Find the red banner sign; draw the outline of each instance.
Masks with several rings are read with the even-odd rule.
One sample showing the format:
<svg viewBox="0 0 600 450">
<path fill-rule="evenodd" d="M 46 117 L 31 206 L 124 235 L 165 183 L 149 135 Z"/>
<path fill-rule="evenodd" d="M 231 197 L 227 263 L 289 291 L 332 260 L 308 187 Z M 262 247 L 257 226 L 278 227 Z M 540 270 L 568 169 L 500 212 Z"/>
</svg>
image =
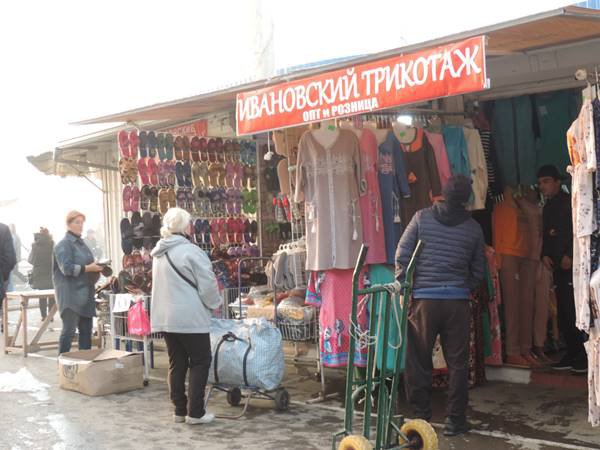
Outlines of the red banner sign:
<svg viewBox="0 0 600 450">
<path fill-rule="evenodd" d="M 161 130 L 165 133 L 169 133 L 175 136 L 186 136 L 191 137 L 196 136 L 203 137 L 207 136 L 208 132 L 208 125 L 207 120 L 199 120 L 192 123 L 163 130 Z"/>
<path fill-rule="evenodd" d="M 340 117 L 362 114 L 377 110 L 428 100 L 486 89 L 485 36 L 480 36 L 455 43 L 360 65 L 237 95 L 236 109 L 237 133 L 243 135 Z"/>
</svg>

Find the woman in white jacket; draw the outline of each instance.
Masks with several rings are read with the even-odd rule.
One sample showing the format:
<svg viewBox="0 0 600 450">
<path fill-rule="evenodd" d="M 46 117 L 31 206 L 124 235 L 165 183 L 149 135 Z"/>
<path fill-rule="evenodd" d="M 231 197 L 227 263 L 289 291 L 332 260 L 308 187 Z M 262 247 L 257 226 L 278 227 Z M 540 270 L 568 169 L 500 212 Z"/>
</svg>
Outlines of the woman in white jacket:
<svg viewBox="0 0 600 450">
<path fill-rule="evenodd" d="M 210 328 L 211 311 L 220 305 L 221 299 L 217 282 L 210 260 L 203 250 L 190 242 L 188 232 L 190 231 L 191 215 L 181 208 L 170 208 L 163 218 L 162 237 L 150 255 L 154 256 L 151 319 L 153 332 L 164 332 L 169 358 L 169 367 L 168 380 L 170 397 L 175 407 L 174 421 L 192 424 L 205 424 L 214 420 L 214 415 L 206 412 L 204 401 L 205 390 L 211 363 Z M 186 397 L 185 384 L 188 368 L 190 373 L 188 392 Z"/>
</svg>

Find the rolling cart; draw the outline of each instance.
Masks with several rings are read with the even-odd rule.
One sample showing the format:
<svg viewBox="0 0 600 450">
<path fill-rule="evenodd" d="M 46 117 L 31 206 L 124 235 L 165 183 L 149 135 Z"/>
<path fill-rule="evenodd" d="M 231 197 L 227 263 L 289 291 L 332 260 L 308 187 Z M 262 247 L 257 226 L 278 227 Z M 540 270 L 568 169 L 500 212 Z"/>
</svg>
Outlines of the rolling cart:
<svg viewBox="0 0 600 450">
<path fill-rule="evenodd" d="M 405 421 L 403 417 L 396 414 L 396 400 L 400 378 L 405 366 L 407 314 L 408 303 L 412 293 L 412 281 L 417 259 L 423 247 L 423 243 L 419 241 L 406 270 L 406 282 L 374 286 L 359 290 L 359 277 L 369 248 L 363 245 L 353 275 L 353 297 L 350 330 L 350 349 L 355 348 L 358 340 L 368 346 L 368 355 L 365 381 L 355 379 L 354 364 L 354 351 L 349 351 L 345 397 L 345 409 L 344 430 L 333 436 L 332 450 L 372 450 L 393 449 L 438 450 L 437 435 L 429 423 L 423 420 Z M 394 370 L 390 371 L 386 366 L 389 343 L 389 319 L 392 308 L 396 308 L 400 340 L 396 352 Z M 369 330 L 358 336 L 359 331 L 356 326 L 359 306 L 367 306 L 372 311 L 379 311 L 380 324 L 377 323 L 377 314 L 371 314 Z M 355 401 L 363 392 L 365 399 L 364 415 L 361 434 L 353 434 L 353 413 Z M 373 407 L 372 398 L 377 395 L 377 401 L 374 446 L 371 440 Z M 381 354 L 382 368 L 377 371 L 377 360 Z M 340 444 L 336 448 L 337 440 L 342 437 Z"/>
</svg>

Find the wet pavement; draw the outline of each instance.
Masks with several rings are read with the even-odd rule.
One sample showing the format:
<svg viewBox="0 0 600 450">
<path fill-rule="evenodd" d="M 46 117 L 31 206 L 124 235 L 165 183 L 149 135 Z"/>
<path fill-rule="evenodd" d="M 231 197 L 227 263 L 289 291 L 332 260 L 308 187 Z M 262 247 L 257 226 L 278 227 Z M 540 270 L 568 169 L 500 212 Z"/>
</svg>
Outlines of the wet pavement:
<svg viewBox="0 0 600 450">
<path fill-rule="evenodd" d="M 290 410 L 283 413 L 275 412 L 271 401 L 253 400 L 246 416 L 238 420 L 218 420 L 213 424 L 195 427 L 171 422 L 172 409 L 168 401 L 164 353 L 157 351 L 157 369 L 153 370 L 150 385 L 142 390 L 116 395 L 94 398 L 59 389 L 57 379 L 57 363 L 52 350 L 24 358 L 16 354 L 5 355 L 0 352 L 0 449 L 199 449 L 330 449 L 332 434 L 343 427 L 343 407 L 341 396 L 318 404 L 306 404 L 319 391 L 319 383 L 314 380 L 314 368 L 288 364 L 285 385 L 293 398 Z M 486 449 L 600 449 L 600 429 L 593 429 L 587 423 L 587 397 L 585 392 L 494 382 L 472 390 L 469 415 L 475 429 L 466 436 L 447 439 L 440 434 L 440 449 Z M 223 394 L 219 393 L 210 401 L 209 409 L 218 413 L 230 413 L 239 409 L 228 406 Z M 343 379 L 340 372 L 327 372 L 329 392 L 343 391 Z M 443 423 L 444 392 L 436 392 L 433 423 Z"/>
</svg>

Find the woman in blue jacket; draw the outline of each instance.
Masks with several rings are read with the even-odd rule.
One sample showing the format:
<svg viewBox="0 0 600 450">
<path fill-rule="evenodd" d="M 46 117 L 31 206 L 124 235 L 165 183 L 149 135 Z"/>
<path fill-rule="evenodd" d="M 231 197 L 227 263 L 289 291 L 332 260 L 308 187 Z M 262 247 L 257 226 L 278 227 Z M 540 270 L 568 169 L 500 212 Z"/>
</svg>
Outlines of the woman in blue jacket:
<svg viewBox="0 0 600 450">
<path fill-rule="evenodd" d="M 66 224 L 68 230 L 65 236 L 55 247 L 53 261 L 53 282 L 59 310 L 63 324 L 59 347 L 59 354 L 69 352 L 76 328 L 79 332 L 79 350 L 91 349 L 93 318 L 95 314 L 94 291 L 94 284 L 103 268 L 94 262 L 94 257 L 91 251 L 82 240 L 81 236 L 86 216 L 77 211 L 72 211 L 67 215 Z"/>
</svg>

